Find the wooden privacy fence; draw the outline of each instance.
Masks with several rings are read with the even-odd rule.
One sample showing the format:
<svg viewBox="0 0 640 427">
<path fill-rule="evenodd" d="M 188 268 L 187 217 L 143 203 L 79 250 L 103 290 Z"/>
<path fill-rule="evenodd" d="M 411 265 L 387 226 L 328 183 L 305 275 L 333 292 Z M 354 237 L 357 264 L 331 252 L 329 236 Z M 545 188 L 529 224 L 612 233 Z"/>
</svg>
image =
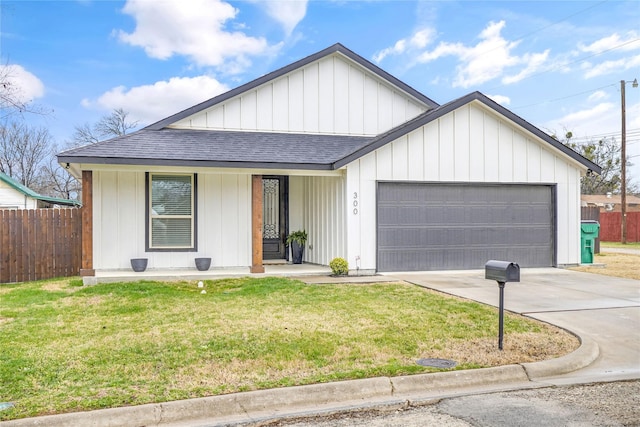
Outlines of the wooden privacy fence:
<svg viewBox="0 0 640 427">
<path fill-rule="evenodd" d="M 600 231 L 599 235 L 601 241 L 616 242 L 621 242 L 621 212 L 600 212 Z M 627 242 L 640 242 L 640 212 L 632 211 L 634 212 L 627 212 Z"/>
<path fill-rule="evenodd" d="M 78 275 L 81 267 L 81 245 L 82 217 L 80 208 L 48 209 L 0 210 L 0 283 L 8 283 L 30 281 L 58 277 L 66 277 Z"/>
</svg>

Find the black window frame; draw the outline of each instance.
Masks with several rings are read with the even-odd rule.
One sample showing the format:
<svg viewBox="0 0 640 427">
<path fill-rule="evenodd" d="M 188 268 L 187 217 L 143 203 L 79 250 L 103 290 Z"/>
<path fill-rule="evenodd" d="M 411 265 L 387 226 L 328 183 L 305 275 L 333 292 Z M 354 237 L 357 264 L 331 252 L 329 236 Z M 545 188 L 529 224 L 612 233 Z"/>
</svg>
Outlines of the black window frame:
<svg viewBox="0 0 640 427">
<path fill-rule="evenodd" d="M 145 172 L 145 252 L 197 252 L 198 248 L 198 181 L 196 173 L 164 172 Z M 191 176 L 193 180 L 193 186 L 192 190 L 193 204 L 192 219 L 193 247 L 159 248 L 151 247 L 151 212 L 151 185 L 152 175 L 164 175 Z"/>
</svg>

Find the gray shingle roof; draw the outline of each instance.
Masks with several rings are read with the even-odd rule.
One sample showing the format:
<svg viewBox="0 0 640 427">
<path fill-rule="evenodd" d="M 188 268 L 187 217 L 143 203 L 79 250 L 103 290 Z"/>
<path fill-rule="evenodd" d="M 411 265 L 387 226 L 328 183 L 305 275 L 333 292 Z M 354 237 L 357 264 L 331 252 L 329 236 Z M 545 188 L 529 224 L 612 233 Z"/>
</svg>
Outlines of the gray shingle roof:
<svg viewBox="0 0 640 427">
<path fill-rule="evenodd" d="M 216 167 L 284 168 L 297 169 L 334 169 L 334 163 L 371 142 L 375 138 L 353 136 L 279 133 L 172 129 L 167 128 L 159 130 L 143 129 L 132 134 L 63 152 L 58 155 L 58 162 L 108 164 L 162 165 Z"/>
<path fill-rule="evenodd" d="M 479 101 L 530 132 L 598 174 L 602 171 L 599 166 L 572 150 L 520 117 L 478 92 L 474 92 L 422 114 L 411 120 L 375 137 L 230 131 L 165 129 L 153 130 L 146 128 L 132 134 L 95 144 L 66 151 L 58 155 L 59 162 L 79 163 L 186 166 L 322 170 L 337 169 L 472 101 Z"/>
</svg>

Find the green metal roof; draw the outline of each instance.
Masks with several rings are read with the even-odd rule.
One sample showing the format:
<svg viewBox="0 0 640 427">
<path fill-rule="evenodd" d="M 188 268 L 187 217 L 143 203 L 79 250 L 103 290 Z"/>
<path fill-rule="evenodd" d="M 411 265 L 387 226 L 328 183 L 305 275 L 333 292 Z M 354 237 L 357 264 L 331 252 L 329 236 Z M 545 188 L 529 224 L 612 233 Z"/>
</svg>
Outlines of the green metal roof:
<svg viewBox="0 0 640 427">
<path fill-rule="evenodd" d="M 40 195 L 41 194 L 37 193 L 4 173 L 0 172 L 0 180 L 6 183 L 13 188 L 27 196 L 37 200 L 39 200 L 55 204 L 63 205 L 76 206 L 81 206 L 81 202 L 76 200 L 63 199 Z"/>
</svg>

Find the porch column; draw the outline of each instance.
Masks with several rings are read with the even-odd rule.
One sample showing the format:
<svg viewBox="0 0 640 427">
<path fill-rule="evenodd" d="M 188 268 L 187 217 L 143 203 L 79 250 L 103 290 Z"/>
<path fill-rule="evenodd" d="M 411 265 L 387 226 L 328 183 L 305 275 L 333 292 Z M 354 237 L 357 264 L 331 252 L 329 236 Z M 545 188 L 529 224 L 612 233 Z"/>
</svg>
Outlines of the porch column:
<svg viewBox="0 0 640 427">
<path fill-rule="evenodd" d="M 251 273 L 264 273 L 265 270 L 263 264 L 263 244 L 262 240 L 263 216 L 263 200 L 262 175 L 253 175 L 252 178 L 252 264 L 250 270 Z"/>
<path fill-rule="evenodd" d="M 80 276 L 95 276 L 95 271 L 93 267 L 93 196 L 92 192 L 93 188 L 92 181 L 92 171 L 82 171 L 82 251 L 82 258 L 81 263 Z"/>
</svg>

